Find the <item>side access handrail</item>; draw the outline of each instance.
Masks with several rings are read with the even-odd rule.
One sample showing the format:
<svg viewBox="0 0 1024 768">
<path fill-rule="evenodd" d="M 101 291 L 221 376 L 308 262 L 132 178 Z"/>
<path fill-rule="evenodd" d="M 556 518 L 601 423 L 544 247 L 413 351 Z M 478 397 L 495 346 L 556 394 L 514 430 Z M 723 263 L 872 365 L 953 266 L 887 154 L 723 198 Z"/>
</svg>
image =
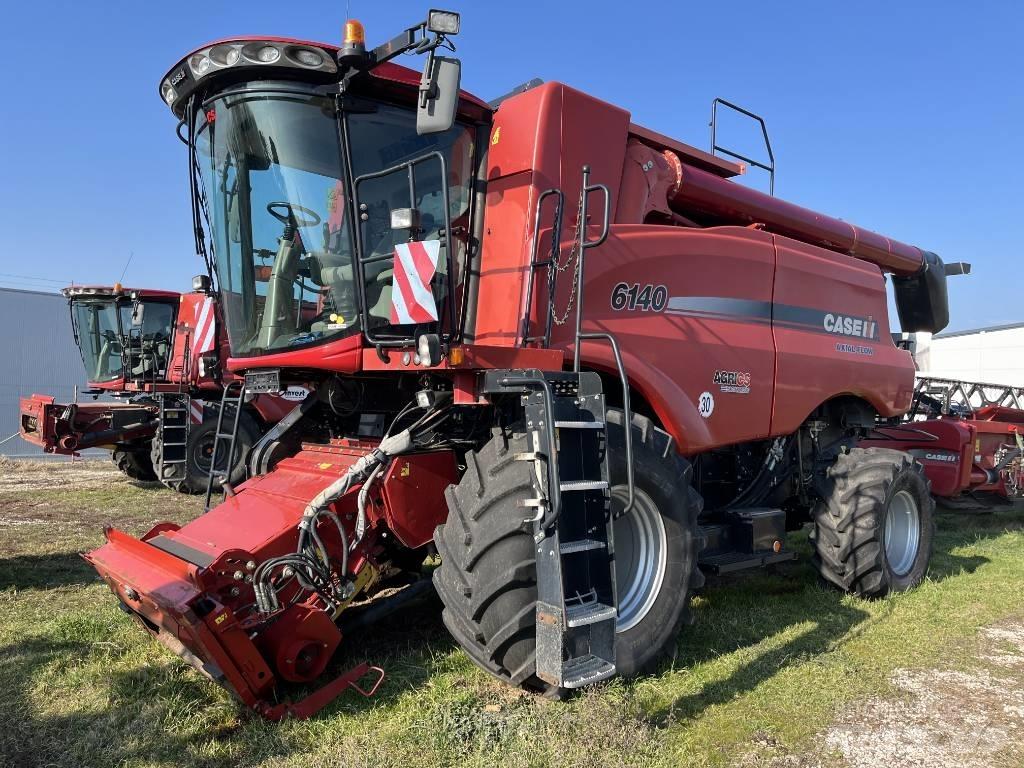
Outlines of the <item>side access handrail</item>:
<svg viewBox="0 0 1024 768">
<path fill-rule="evenodd" d="M 577 297 L 574 350 L 574 373 L 580 373 L 581 347 L 584 340 L 605 340 L 611 345 L 623 390 L 623 426 L 625 438 L 628 496 L 627 504 L 620 514 L 625 514 L 632 509 L 635 499 L 635 488 L 631 423 L 632 419 L 628 380 L 617 341 L 612 334 L 605 332 L 583 333 L 581 329 L 584 294 L 585 255 L 587 250 L 598 247 L 606 241 L 610 230 L 611 196 L 608 187 L 603 184 L 590 184 L 590 165 L 584 165 L 582 170 L 583 178 L 580 200 L 580 237 L 579 268 L 577 272 Z M 603 192 L 604 215 L 600 235 L 594 240 L 588 240 L 586 234 L 589 194 L 598 191 Z"/>
<path fill-rule="evenodd" d="M 548 300 L 544 335 L 543 339 L 545 347 L 549 346 L 551 331 L 551 309 L 550 304 L 553 299 L 554 276 L 555 272 L 552 268 L 558 256 L 560 246 L 564 203 L 564 193 L 559 188 L 551 188 L 541 193 L 537 199 L 530 259 L 525 309 L 521 334 L 521 346 L 532 341 L 529 334 L 535 281 L 537 268 L 548 267 Z M 552 195 L 557 196 L 551 233 L 551 252 L 547 260 L 537 261 L 540 241 L 540 230 L 544 201 Z"/>
<path fill-rule="evenodd" d="M 542 527 L 548 527 L 557 520 L 561 512 L 561 492 L 556 469 L 558 460 L 558 447 L 553 424 L 543 431 L 547 434 L 546 458 L 547 490 L 549 506 Z M 502 387 L 519 387 L 536 389 L 541 392 L 545 406 L 545 411 L 553 422 L 555 411 L 552 387 L 542 374 L 537 372 L 520 375 L 503 377 L 499 382 Z M 541 509 L 537 514 L 544 514 Z"/>
<path fill-rule="evenodd" d="M 590 333 L 577 333 L 576 347 L 578 351 L 583 340 L 606 340 L 611 346 L 623 389 L 623 426 L 625 438 L 628 498 L 625 507 L 619 512 L 620 516 L 626 514 L 633 508 L 635 500 L 635 486 L 633 456 L 632 432 L 631 428 L 632 418 L 628 380 L 617 341 L 612 334 L 604 332 L 594 332 Z"/>
</svg>

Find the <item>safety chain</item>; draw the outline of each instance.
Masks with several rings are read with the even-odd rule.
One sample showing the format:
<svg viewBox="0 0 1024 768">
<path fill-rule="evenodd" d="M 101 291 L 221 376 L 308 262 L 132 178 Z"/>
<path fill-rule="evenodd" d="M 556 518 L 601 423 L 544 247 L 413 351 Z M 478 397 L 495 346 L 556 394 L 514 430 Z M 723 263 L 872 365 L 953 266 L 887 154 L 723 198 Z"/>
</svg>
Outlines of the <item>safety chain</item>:
<svg viewBox="0 0 1024 768">
<path fill-rule="evenodd" d="M 574 266 L 571 289 L 564 315 L 559 317 L 555 309 L 555 296 L 551 295 L 549 308 L 554 324 L 563 325 L 567 322 L 577 297 L 577 291 L 581 261 L 580 256 L 584 230 L 582 219 L 583 207 L 582 195 L 585 191 L 581 193 L 581 198 L 578 210 L 573 243 L 568 256 L 564 263 L 560 261 L 560 247 L 556 254 L 553 248 L 552 266 L 559 273 L 566 271 L 570 265 Z"/>
</svg>

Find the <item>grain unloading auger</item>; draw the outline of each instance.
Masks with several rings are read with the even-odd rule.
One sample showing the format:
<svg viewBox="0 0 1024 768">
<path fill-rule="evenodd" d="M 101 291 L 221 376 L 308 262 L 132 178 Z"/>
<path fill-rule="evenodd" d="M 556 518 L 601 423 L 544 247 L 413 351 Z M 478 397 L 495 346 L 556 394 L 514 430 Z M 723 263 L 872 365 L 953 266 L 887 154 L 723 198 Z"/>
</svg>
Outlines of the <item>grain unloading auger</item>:
<svg viewBox="0 0 1024 768">
<path fill-rule="evenodd" d="M 459 61 L 439 54 L 459 30 L 459 15 L 431 10 L 427 20 L 368 52 L 358 22 L 348 22 L 342 47 L 277 38 L 226 39 L 197 49 L 172 68 L 159 87 L 188 145 L 197 250 L 206 257 L 223 306 L 234 371 L 245 374 L 245 397 L 309 381 L 316 390 L 252 449 L 248 479 L 206 514 L 183 526 L 164 522 L 138 540 L 110 529 L 107 543 L 87 556 L 127 610 L 153 635 L 265 716 L 310 715 L 369 670 L 358 666 L 295 705 L 278 703 L 282 683 L 311 683 L 324 673 L 343 636 L 357 643 L 370 619 L 433 584 L 444 605 L 444 624 L 477 665 L 503 681 L 552 694 L 651 668 L 671 647 L 704 575 L 785 561 L 787 532 L 812 522 L 817 569 L 836 587 L 868 598 L 911 587 L 923 577 L 931 552 L 933 506 L 921 465 L 905 452 L 857 446 L 880 418 L 896 418 L 911 406 L 915 365 L 889 336 L 883 269 L 893 275 L 903 330 L 937 330 L 946 324 L 945 267 L 937 256 L 744 188 L 730 180 L 742 167 L 631 123 L 628 112 L 558 83 L 536 84 L 490 106 L 459 89 Z M 426 57 L 422 76 L 390 61 L 411 50 Z M 425 556 L 436 551 L 441 561 L 429 580 L 421 574 Z M 394 584 L 408 585 L 391 599 L 376 595 Z"/>
</svg>

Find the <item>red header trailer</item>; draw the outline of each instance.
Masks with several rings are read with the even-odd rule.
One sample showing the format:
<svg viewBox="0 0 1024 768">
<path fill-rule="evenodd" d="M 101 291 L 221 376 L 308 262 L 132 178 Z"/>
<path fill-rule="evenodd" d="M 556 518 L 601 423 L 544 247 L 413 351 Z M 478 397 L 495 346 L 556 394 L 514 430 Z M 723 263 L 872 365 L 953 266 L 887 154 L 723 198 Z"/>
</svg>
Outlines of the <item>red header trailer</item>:
<svg viewBox="0 0 1024 768">
<path fill-rule="evenodd" d="M 922 464 L 931 482 L 932 494 L 954 503 L 959 497 L 983 495 L 1005 500 L 1024 499 L 1024 388 L 1010 386 L 927 377 L 918 377 L 913 406 L 901 424 L 879 426 L 870 440 L 860 444 L 892 448 L 908 452 Z"/>
</svg>

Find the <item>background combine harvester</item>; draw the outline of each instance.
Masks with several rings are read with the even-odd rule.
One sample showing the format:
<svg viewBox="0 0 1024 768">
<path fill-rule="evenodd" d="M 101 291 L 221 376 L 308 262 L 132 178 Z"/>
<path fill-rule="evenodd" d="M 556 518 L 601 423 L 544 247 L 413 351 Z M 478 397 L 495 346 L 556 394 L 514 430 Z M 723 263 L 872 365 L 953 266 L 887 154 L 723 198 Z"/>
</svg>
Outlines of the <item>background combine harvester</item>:
<svg viewBox="0 0 1024 768">
<path fill-rule="evenodd" d="M 86 394 L 128 396 L 127 384 L 147 368 L 157 365 L 165 368 L 175 312 L 181 295 L 175 292 L 144 290 L 125 291 L 119 286 L 72 286 L 61 291 L 68 300 L 73 332 L 85 366 L 88 388 Z M 35 394 L 21 399 L 19 424 L 23 438 L 42 447 L 45 452 L 64 455 L 76 455 L 78 451 L 96 447 L 110 447 L 114 463 L 129 477 L 140 480 L 156 480 L 150 453 L 151 442 L 156 431 L 158 406 L 153 402 L 119 402 L 105 401 L 57 403 L 52 396 Z M 147 307 L 145 328 L 140 328 L 127 346 L 122 325 L 130 327 L 133 305 Z"/>
<path fill-rule="evenodd" d="M 1024 389 L 1011 386 L 920 376 L 917 380 L 913 406 L 900 423 L 879 425 L 871 439 L 860 444 L 893 448 L 908 452 L 922 464 L 930 480 L 932 492 L 947 505 L 963 509 L 990 509 L 990 503 L 1024 498 Z"/>
<path fill-rule="evenodd" d="M 88 387 L 85 394 L 112 396 L 117 399 L 57 404 L 52 396 L 37 394 L 21 400 L 20 428 L 22 436 L 50 453 L 68 455 L 93 447 L 110 448 L 116 466 L 133 480 L 158 480 L 176 490 L 195 494 L 206 488 L 217 431 L 217 405 L 227 384 L 240 380 L 220 364 L 227 356 L 226 342 L 218 329 L 219 310 L 205 275 L 194 280 L 194 292 L 185 294 L 151 289 L 125 289 L 120 286 L 74 286 L 61 291 L 68 299 L 73 331 L 85 365 Z M 270 424 L 275 423 L 308 392 L 300 388 L 286 398 L 266 394 L 243 404 L 239 417 L 238 437 L 231 475 L 232 482 L 243 478 L 245 453 Z M 225 472 L 228 445 L 221 446 L 217 467 Z M 229 404 L 229 418 L 234 417 L 233 405 Z"/>
<path fill-rule="evenodd" d="M 639 674 L 671 650 L 703 572 L 718 573 L 788 560 L 786 533 L 810 523 L 818 572 L 839 589 L 870 598 L 915 586 L 926 573 L 932 546 L 934 505 L 921 463 L 904 451 L 859 446 L 881 419 L 898 419 L 912 407 L 915 367 L 888 332 L 884 271 L 891 274 L 903 331 L 938 331 L 947 324 L 946 268 L 939 256 L 743 187 L 731 180 L 742 167 L 632 123 L 628 112 L 559 83 L 535 84 L 489 105 L 459 89 L 460 63 L 441 54 L 460 27 L 458 14 L 431 10 L 427 20 L 368 52 L 359 22 L 348 22 L 342 47 L 272 37 L 227 39 L 195 49 L 172 68 L 159 87 L 187 143 L 197 247 L 215 279 L 231 348 L 230 370 L 243 373 L 247 396 L 311 380 L 316 390 L 251 450 L 248 479 L 209 512 L 184 526 L 163 522 L 139 539 L 108 529 L 106 544 L 86 556 L 139 626 L 270 719 L 312 714 L 370 670 L 361 664 L 293 705 L 282 701 L 281 685 L 317 680 L 341 642 L 360 642 L 370 621 L 433 585 L 444 604 L 444 623 L 475 664 L 503 681 L 554 696 L 613 676 Z M 390 61 L 406 51 L 426 55 L 423 76 Z M 429 580 L 420 574 L 424 556 L 435 548 L 442 561 Z M 408 586 L 393 597 L 372 599 L 395 579 Z"/>
</svg>

